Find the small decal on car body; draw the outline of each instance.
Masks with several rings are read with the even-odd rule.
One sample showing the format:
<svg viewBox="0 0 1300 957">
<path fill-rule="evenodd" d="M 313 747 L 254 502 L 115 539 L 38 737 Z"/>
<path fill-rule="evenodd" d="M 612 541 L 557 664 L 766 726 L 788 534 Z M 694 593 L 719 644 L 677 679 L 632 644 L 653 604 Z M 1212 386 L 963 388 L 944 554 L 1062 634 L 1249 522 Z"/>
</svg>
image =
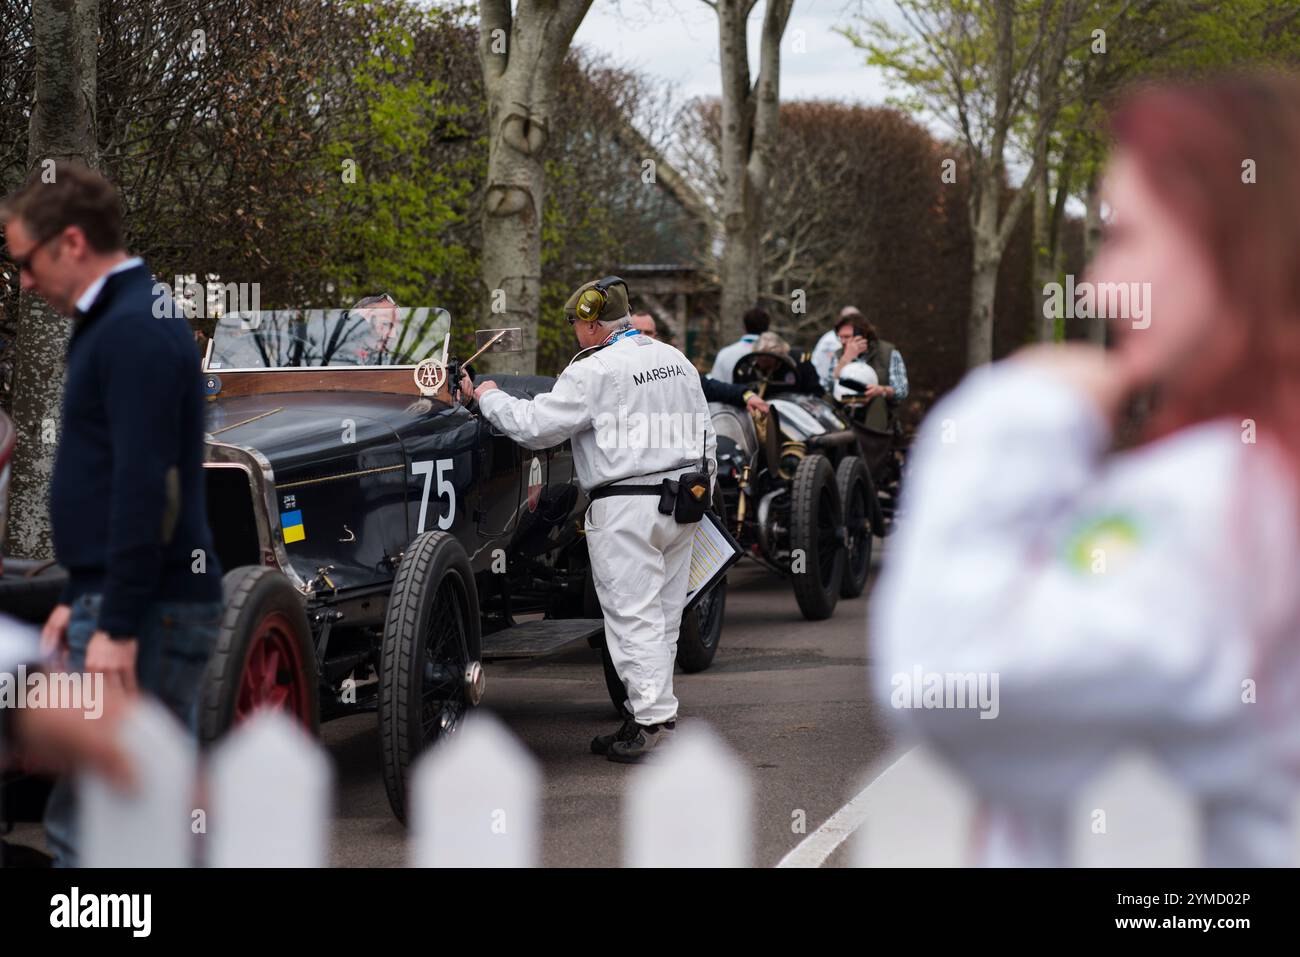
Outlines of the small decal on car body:
<svg viewBox="0 0 1300 957">
<path fill-rule="evenodd" d="M 284 541 L 287 544 L 304 540 L 306 538 L 301 509 L 288 512 L 282 512 L 280 518 Z"/>
</svg>

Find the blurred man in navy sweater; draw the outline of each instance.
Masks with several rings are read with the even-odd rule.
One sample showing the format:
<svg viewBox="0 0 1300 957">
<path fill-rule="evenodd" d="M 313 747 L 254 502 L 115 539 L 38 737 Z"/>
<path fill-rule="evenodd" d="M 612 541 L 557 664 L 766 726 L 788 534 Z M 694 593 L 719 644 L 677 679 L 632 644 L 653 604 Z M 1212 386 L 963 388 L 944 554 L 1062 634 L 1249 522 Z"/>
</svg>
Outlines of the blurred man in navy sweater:
<svg viewBox="0 0 1300 957">
<path fill-rule="evenodd" d="M 73 672 L 103 673 L 107 684 L 153 693 L 193 730 L 199 681 L 216 639 L 221 606 L 221 572 L 207 524 L 203 472 L 204 409 L 198 357 L 190 327 L 165 292 L 158 292 L 146 264 L 124 251 L 121 205 L 113 185 L 81 164 L 58 162 L 51 183 L 37 170 L 25 186 L 0 205 L 9 255 L 19 267 L 22 288 L 40 295 L 56 310 L 76 319 L 68 352 L 63 414 L 51 490 L 51 518 L 56 558 L 70 572 L 67 590 L 42 631 L 42 650 Z M 64 780 L 56 788 L 46 812 L 46 834 L 58 864 L 75 864 L 72 791 Z"/>
</svg>

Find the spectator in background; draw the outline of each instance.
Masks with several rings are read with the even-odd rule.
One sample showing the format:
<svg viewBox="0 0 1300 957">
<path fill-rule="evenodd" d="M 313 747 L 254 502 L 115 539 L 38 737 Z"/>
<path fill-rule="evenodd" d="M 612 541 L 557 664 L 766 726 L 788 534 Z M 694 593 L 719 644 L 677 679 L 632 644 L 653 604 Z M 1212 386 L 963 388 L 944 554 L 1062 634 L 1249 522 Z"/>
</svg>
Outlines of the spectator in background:
<svg viewBox="0 0 1300 957">
<path fill-rule="evenodd" d="M 768 411 L 768 403 L 744 385 L 720 381 L 708 376 L 701 375 L 701 385 L 707 402 L 718 402 L 739 407 L 746 407 L 751 410 L 764 413 Z M 658 339 L 658 332 L 655 320 L 651 314 L 644 312 L 631 315 L 631 325 L 652 339 Z"/>
<path fill-rule="evenodd" d="M 873 324 L 854 307 L 847 307 L 833 331 L 839 351 L 832 355 L 829 371 L 822 373 L 822 383 L 828 391 L 833 390 L 844 368 L 853 361 L 861 360 L 870 365 L 876 373 L 877 385 L 871 386 L 865 394 L 868 399 L 883 396 L 892 408 L 909 394 L 906 368 L 901 354 L 893 344 L 880 338 Z"/>
<path fill-rule="evenodd" d="M 758 304 L 743 315 L 743 324 L 746 332 L 740 339 L 720 349 L 715 360 L 709 377 L 724 383 L 731 383 L 733 370 L 737 361 L 743 356 L 751 352 L 760 335 L 768 330 L 770 325 L 770 318 L 764 307 Z"/>
<path fill-rule="evenodd" d="M 838 336 L 838 331 L 842 322 L 853 319 L 862 315 L 858 307 L 849 305 L 842 308 L 835 324 L 819 338 L 812 351 L 810 360 L 816 368 L 820 379 L 823 383 L 827 382 L 834 368 L 836 359 L 843 345 Z"/>
<path fill-rule="evenodd" d="M 0 207 L 9 253 L 18 265 L 22 289 L 40 295 L 57 311 L 76 318 L 68 355 L 60 440 L 49 494 L 55 555 L 69 573 L 68 586 L 41 633 L 43 655 L 64 661 L 69 671 L 98 673 L 130 695 L 140 688 L 155 694 L 193 729 L 200 679 L 216 640 L 221 609 L 221 571 L 208 526 L 203 472 L 204 400 L 198 359 L 188 322 L 140 259 L 129 257 L 124 248 L 121 205 L 113 185 L 80 163 L 58 162 L 51 182 L 43 182 L 40 169 Z M 46 812 L 46 833 L 57 864 L 72 865 L 76 861 L 75 809 L 71 785 L 65 778 L 56 785 Z"/>
<path fill-rule="evenodd" d="M 901 525 L 871 608 L 876 694 L 966 777 L 983 800 L 980 857 L 986 864 L 1063 864 L 1073 837 L 1092 823 L 1067 814 L 1081 787 L 1128 746 L 1147 749 L 1199 805 L 1205 863 L 1212 865 L 1289 865 L 1300 750 L 1300 457 L 1300 165 L 1300 78 L 1256 76 L 1142 90 L 1111 118 L 1114 146 L 1102 193 L 1114 216 L 1087 278 L 1093 283 L 1119 283 L 1147 297 L 1141 319 L 1110 316 L 1118 342 L 1113 355 L 1083 346 L 1040 346 L 973 374 L 933 411 L 919 433 L 906 492 L 908 521 Z M 910 707 L 903 678 L 915 674 L 996 676 L 996 721 L 970 709 Z M 1113 441 L 1122 410 L 1141 392 L 1157 397 L 1138 445 L 1118 450 Z M 1269 174 L 1243 181 L 1245 156 Z"/>
</svg>

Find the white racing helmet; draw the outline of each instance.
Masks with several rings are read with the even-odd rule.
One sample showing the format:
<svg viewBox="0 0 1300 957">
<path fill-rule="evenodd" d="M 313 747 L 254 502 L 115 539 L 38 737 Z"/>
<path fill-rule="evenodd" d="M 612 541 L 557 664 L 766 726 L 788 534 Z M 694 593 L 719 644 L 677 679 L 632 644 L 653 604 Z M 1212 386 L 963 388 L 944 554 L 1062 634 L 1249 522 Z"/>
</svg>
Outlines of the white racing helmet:
<svg viewBox="0 0 1300 957">
<path fill-rule="evenodd" d="M 879 385 L 878 376 L 873 367 L 863 360 L 855 360 L 845 366 L 834 386 L 833 394 L 836 400 L 840 401 L 857 396 L 861 396 L 868 386 Z"/>
</svg>

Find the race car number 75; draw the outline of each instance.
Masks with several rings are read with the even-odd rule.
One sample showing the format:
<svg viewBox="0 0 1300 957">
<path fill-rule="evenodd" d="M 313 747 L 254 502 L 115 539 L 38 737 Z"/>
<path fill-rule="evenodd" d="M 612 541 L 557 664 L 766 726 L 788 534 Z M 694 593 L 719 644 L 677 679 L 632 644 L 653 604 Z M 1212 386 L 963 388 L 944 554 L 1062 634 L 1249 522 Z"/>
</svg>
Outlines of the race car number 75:
<svg viewBox="0 0 1300 957">
<path fill-rule="evenodd" d="M 446 513 L 438 517 L 437 525 L 439 529 L 447 529 L 452 526 L 455 513 L 455 490 L 450 481 L 444 478 L 444 473 L 452 471 L 453 459 L 438 459 L 436 463 L 436 484 L 438 497 L 447 496 L 448 506 Z M 435 462 L 431 460 L 412 462 L 411 470 L 414 475 L 424 475 L 424 482 L 417 527 L 417 534 L 423 533 L 425 529 L 431 483 L 435 476 Z"/>
</svg>

